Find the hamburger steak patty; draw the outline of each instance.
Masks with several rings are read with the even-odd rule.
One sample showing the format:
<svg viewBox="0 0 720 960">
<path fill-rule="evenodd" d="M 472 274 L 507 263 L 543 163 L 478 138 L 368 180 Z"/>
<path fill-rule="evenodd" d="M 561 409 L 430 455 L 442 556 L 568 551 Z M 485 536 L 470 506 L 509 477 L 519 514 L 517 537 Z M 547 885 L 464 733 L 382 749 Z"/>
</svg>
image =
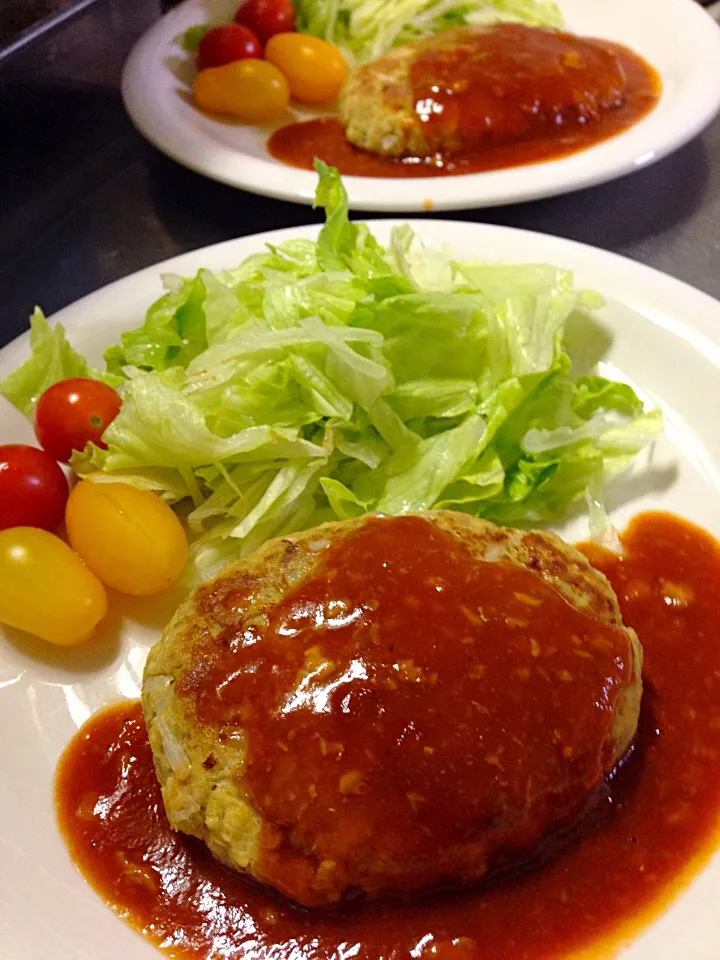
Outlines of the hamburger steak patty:
<svg viewBox="0 0 720 960">
<path fill-rule="evenodd" d="M 196 590 L 180 608 L 149 655 L 143 683 L 143 708 L 167 814 L 173 827 L 202 839 L 218 859 L 305 905 L 330 904 L 350 895 L 404 895 L 432 888 L 477 883 L 489 870 L 531 855 L 547 836 L 578 816 L 605 775 L 627 749 L 635 733 L 640 706 L 642 649 L 632 630 L 623 627 L 616 598 L 607 580 L 576 550 L 549 533 L 509 530 L 459 513 L 437 511 L 392 518 L 374 515 L 333 523 L 270 542 Z"/>
<path fill-rule="evenodd" d="M 377 59 L 353 69 L 340 95 L 339 115 L 349 142 L 368 151 L 390 156 L 426 156 L 478 149 L 485 143 L 512 142 L 530 136 L 556 135 L 572 124 L 593 122 L 601 112 L 621 106 L 626 93 L 626 79 L 620 62 L 606 43 L 554 31 L 510 23 L 489 27 L 462 27 L 398 47 Z"/>
</svg>

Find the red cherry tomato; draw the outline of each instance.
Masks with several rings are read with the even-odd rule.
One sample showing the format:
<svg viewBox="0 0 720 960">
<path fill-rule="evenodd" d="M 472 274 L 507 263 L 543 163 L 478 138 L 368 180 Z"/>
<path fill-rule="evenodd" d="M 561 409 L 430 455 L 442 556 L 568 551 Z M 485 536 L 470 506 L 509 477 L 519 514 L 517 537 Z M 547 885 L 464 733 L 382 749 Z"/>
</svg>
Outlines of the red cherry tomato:
<svg viewBox="0 0 720 960">
<path fill-rule="evenodd" d="M 234 18 L 235 23 L 244 25 L 254 32 L 263 44 L 271 37 L 279 33 L 295 31 L 295 11 L 291 0 L 247 0 L 238 9 Z"/>
<path fill-rule="evenodd" d="M 18 526 L 38 527 L 50 531 L 55 530 L 62 521 L 69 492 L 67 479 L 55 459 L 46 452 L 35 447 L 18 444 L 0 445 L 0 530 Z"/>
<path fill-rule="evenodd" d="M 37 439 L 43 448 L 56 459 L 67 463 L 74 450 L 83 450 L 87 442 L 91 441 L 105 450 L 106 446 L 101 440 L 102 434 L 120 410 L 122 401 L 116 391 L 104 383 L 90 378 L 78 377 L 60 381 L 48 388 L 38 400 L 35 411 L 34 426 Z"/>
<path fill-rule="evenodd" d="M 238 23 L 230 23 L 221 25 L 211 29 L 204 35 L 198 46 L 197 53 L 197 66 L 199 70 L 222 65 L 242 59 L 262 57 L 262 47 L 257 37 L 250 29 Z"/>
</svg>

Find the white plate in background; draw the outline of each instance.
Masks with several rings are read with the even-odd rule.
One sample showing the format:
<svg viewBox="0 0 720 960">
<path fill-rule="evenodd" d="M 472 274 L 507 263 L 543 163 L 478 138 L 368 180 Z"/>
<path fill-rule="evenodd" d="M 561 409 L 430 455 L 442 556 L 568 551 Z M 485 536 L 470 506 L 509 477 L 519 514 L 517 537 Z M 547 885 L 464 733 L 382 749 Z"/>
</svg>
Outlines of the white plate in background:
<svg viewBox="0 0 720 960">
<path fill-rule="evenodd" d="M 344 178 L 351 208 L 360 210 L 409 211 L 466 209 L 513 203 L 565 193 L 614 179 L 647 166 L 694 138 L 720 110 L 720 29 L 695 0 L 558 0 L 570 31 L 621 42 L 639 52 L 659 71 L 664 87 L 660 103 L 647 117 L 619 135 L 573 155 L 536 164 L 460 176 L 424 178 Z M 208 22 L 208 6 L 211 2 L 214 19 L 220 6 L 229 21 L 240 0 L 187 0 L 152 26 L 134 47 L 125 67 L 122 86 L 125 105 L 138 130 L 158 148 L 183 165 L 206 176 L 254 193 L 309 204 L 315 195 L 315 173 L 286 166 L 270 156 L 266 148 L 267 130 L 215 119 L 194 108 L 188 97 L 193 70 L 192 58 L 174 42 L 191 25 Z"/>
<path fill-rule="evenodd" d="M 74 868 L 56 826 L 53 805 L 53 777 L 57 759 L 74 732 L 96 710 L 113 699 L 138 697 L 145 655 L 172 612 L 172 601 L 132 598 L 113 604 L 108 623 L 87 648 L 59 649 L 0 631 L 0 957 L 7 960 L 149 960 L 160 955 L 110 911 Z M 642 457 L 637 470 L 620 481 L 610 499 L 612 520 L 621 528 L 639 509 L 660 508 L 676 511 L 720 536 L 720 432 L 716 427 L 720 401 L 720 303 L 678 281 L 624 258 L 562 239 L 507 228 L 446 221 L 417 221 L 411 224 L 428 245 L 449 245 L 456 257 L 520 263 L 544 261 L 575 270 L 577 284 L 599 290 L 608 299 L 592 329 L 585 329 L 574 354 L 581 363 L 597 362 L 602 373 L 629 381 L 648 399 L 664 407 L 667 429 L 650 456 Z M 179 256 L 108 286 L 59 312 L 53 319 L 63 323 L 74 346 L 98 364 L 103 349 L 118 338 L 120 331 L 139 324 L 147 307 L 161 294 L 160 272 L 191 274 L 201 267 L 216 269 L 233 266 L 267 242 L 277 243 L 295 236 L 314 237 L 318 228 L 310 226 L 247 237 Z M 717 957 L 720 940 L 720 855 L 716 855 L 665 913 L 622 954 L 623 960 L 707 960 Z M 34 442 L 31 427 L 8 402 L 0 398 L 1 442 Z M 0 377 L 4 377 L 29 354 L 26 336 L 0 350 Z M 581 517 L 561 531 L 571 540 L 588 534 Z M 394 221 L 377 221 L 371 226 L 380 241 L 385 243 Z"/>
</svg>

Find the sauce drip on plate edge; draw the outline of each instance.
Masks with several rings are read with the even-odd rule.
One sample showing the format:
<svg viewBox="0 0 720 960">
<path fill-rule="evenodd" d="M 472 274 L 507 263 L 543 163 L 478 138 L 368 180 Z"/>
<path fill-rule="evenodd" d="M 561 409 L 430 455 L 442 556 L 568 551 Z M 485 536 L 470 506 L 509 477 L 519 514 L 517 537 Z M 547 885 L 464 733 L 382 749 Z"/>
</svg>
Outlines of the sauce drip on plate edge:
<svg viewBox="0 0 720 960">
<path fill-rule="evenodd" d="M 502 960 L 511 950 L 514 960 L 539 960 L 630 936 L 664 906 L 713 850 L 720 820 L 720 652 L 716 639 L 720 629 L 720 545 L 704 531 L 668 514 L 643 514 L 634 519 L 623 538 L 626 554 L 621 560 L 591 546 L 586 551 L 595 565 L 611 578 L 627 624 L 634 626 L 645 646 L 645 697 L 639 740 L 633 756 L 617 773 L 583 833 L 538 870 L 509 877 L 489 888 L 405 904 L 355 904 L 325 912 L 305 912 L 221 868 L 197 844 L 172 832 L 166 823 L 138 704 L 126 703 L 108 708 L 89 721 L 70 744 L 60 763 L 57 782 L 58 818 L 76 863 L 105 900 L 152 940 L 177 956 L 248 958 L 272 947 L 275 958 L 331 958 L 359 945 L 354 957 L 406 959 L 426 956 Z"/>
</svg>

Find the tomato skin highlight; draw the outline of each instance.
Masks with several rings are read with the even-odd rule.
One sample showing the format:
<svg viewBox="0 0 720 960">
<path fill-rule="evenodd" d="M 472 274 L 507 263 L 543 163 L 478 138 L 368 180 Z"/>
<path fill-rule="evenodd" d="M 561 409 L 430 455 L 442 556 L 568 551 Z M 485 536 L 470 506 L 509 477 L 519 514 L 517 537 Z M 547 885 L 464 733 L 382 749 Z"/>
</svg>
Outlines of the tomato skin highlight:
<svg viewBox="0 0 720 960">
<path fill-rule="evenodd" d="M 234 22 L 245 26 L 252 30 L 264 45 L 274 35 L 295 30 L 295 10 L 291 0 L 246 0 L 238 9 L 234 17 Z"/>
<path fill-rule="evenodd" d="M 176 583 L 183 571 L 187 558 L 187 539 L 182 525 L 170 507 L 155 494 L 122 483 L 85 481 L 76 484 L 69 498 L 66 511 L 66 527 L 69 540 L 74 550 L 103 583 L 124 594 L 147 596 L 161 592 Z"/>
<path fill-rule="evenodd" d="M 0 532 L 0 622 L 35 635 L 55 645 L 71 646 L 86 642 L 107 612 L 107 595 L 99 580 L 58 536 L 34 527 L 14 527 Z"/>
<path fill-rule="evenodd" d="M 266 59 L 277 67 L 287 79 L 292 98 L 305 103 L 318 105 L 330 103 L 336 99 L 347 76 L 347 65 L 339 50 L 331 44 L 317 37 L 294 33 L 281 33 L 272 37 L 267 45 L 265 53 Z"/>
<path fill-rule="evenodd" d="M 234 23 L 220 25 L 211 29 L 204 35 L 197 48 L 197 64 L 198 70 L 224 65 L 231 62 L 247 58 L 262 58 L 262 46 L 257 36 L 246 26 Z"/>
<path fill-rule="evenodd" d="M 69 492 L 67 479 L 55 459 L 43 450 L 23 444 L 0 445 L 0 530 L 18 526 L 39 528 L 50 531 L 55 530 L 62 521 Z"/>
<path fill-rule="evenodd" d="M 260 123 L 274 119 L 281 115 L 287 106 L 290 95 L 288 84 L 284 76 L 275 66 L 264 60 L 248 59 L 204 70 L 196 75 L 193 92 L 196 104 L 207 112 L 232 116 L 248 123 Z"/>
<path fill-rule="evenodd" d="M 36 404 L 34 419 L 35 434 L 42 447 L 57 460 L 68 463 L 74 450 L 82 451 L 88 441 L 106 450 L 106 445 L 100 437 L 121 409 L 122 401 L 115 389 L 100 381 L 85 377 L 65 379 L 54 384 L 43 393 Z"/>
</svg>

